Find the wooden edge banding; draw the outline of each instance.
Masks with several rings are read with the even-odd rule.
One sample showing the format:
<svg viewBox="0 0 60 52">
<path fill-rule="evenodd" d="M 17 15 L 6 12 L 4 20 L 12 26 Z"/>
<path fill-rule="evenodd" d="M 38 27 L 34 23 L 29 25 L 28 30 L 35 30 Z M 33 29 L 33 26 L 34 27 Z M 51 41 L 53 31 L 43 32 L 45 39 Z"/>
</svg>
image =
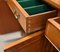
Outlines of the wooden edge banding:
<svg viewBox="0 0 60 52">
<path fill-rule="evenodd" d="M 56 45 L 45 35 L 45 36 L 52 45 L 56 48 L 58 52 L 60 52 L 60 51 Z"/>
<path fill-rule="evenodd" d="M 30 39 L 30 42 L 33 37 L 35 40 L 36 36 L 40 36 L 39 37 L 43 34 L 41 33 L 44 33 L 44 31 L 40 31 L 35 33 L 34 33 L 21 39 L 9 44 L 5 46 L 4 45 L 4 50 L 6 50 L 15 46 L 19 44 L 21 44 L 25 42 L 27 41 L 28 42 Z M 27 43 L 24 44 L 25 45 Z"/>
<path fill-rule="evenodd" d="M 55 17 L 57 18 L 52 18 L 47 20 L 53 25 L 59 30 L 60 30 L 60 24 L 59 24 L 53 19 L 58 19 L 60 17 Z"/>
</svg>

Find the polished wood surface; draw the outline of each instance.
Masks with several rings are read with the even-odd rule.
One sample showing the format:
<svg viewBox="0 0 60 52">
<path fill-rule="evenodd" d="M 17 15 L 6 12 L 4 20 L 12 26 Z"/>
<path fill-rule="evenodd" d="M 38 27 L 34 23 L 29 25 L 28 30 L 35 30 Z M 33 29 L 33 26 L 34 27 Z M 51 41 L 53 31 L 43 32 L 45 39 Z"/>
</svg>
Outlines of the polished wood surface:
<svg viewBox="0 0 60 52">
<path fill-rule="evenodd" d="M 60 0 L 43 0 L 45 1 L 53 6 L 54 6 L 59 9 L 60 9 Z"/>
<path fill-rule="evenodd" d="M 20 24 L 18 22 L 15 18 L 15 17 L 9 7 L 5 1 L 6 0 L 0 0 L 0 34 L 3 34 L 13 32 L 20 30 Z"/>
<path fill-rule="evenodd" d="M 4 48 L 5 48 L 4 52 L 58 52 L 51 44 L 44 36 L 44 31 L 38 31 L 40 32 L 36 32 L 25 37 L 19 40 L 5 46 Z"/>
<path fill-rule="evenodd" d="M 48 24 L 46 28 L 47 28 L 46 31 L 46 35 L 53 43 L 60 51 L 60 23 L 59 19 L 60 19 L 59 17 L 55 17 L 57 18 L 49 19 Z"/>
</svg>

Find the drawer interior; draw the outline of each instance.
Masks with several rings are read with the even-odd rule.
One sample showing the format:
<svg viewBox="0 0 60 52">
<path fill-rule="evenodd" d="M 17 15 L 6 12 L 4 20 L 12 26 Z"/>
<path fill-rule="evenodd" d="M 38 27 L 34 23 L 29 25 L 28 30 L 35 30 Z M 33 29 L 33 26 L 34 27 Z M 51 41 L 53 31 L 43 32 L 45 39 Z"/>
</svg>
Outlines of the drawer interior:
<svg viewBox="0 0 60 52">
<path fill-rule="evenodd" d="M 54 20 L 56 21 L 56 22 L 60 24 L 60 18 L 58 18 Z"/>
<path fill-rule="evenodd" d="M 29 15 L 32 15 L 45 12 L 49 11 L 54 10 L 54 8 L 43 2 L 39 0 L 17 0 L 17 1 L 25 10 Z"/>
</svg>

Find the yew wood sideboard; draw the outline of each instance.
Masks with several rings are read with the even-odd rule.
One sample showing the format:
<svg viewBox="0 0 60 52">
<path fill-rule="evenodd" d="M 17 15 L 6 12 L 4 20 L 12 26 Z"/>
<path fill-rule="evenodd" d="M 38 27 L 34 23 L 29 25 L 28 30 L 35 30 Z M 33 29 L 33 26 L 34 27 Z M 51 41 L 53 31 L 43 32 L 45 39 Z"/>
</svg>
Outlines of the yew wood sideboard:
<svg viewBox="0 0 60 52">
<path fill-rule="evenodd" d="M 12 9 L 10 11 L 14 12 L 10 15 L 14 15 L 13 16 L 15 20 L 18 19 L 18 20 L 25 32 L 25 33 L 29 33 L 33 32 L 35 33 L 29 34 L 28 35 L 28 36 L 23 37 L 20 39 L 9 44 L 4 46 L 4 52 L 58 52 L 49 41 L 45 38 L 44 34 L 44 29 L 48 18 L 55 17 L 57 15 L 57 11 L 52 7 L 51 6 L 46 4 L 45 2 L 34 0 L 6 0 L 7 3 L 10 8 L 8 9 Z M 27 2 L 28 4 L 29 5 L 26 4 Z M 0 0 L 2 1 L 4 0 Z M 15 24 L 14 26 L 16 26 Z M 41 30 L 42 28 L 43 30 Z M 35 30 L 36 32 L 34 32 Z M 40 31 L 37 31 L 38 30 Z"/>
</svg>

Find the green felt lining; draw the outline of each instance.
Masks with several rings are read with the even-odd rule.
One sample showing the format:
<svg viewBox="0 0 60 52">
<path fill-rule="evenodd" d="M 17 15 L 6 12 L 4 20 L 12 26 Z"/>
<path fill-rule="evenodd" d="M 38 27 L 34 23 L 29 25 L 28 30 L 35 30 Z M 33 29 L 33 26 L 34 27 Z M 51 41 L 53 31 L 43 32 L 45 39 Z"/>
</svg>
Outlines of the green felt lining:
<svg viewBox="0 0 60 52">
<path fill-rule="evenodd" d="M 25 10 L 29 15 L 32 15 L 45 12 L 55 9 L 53 8 L 47 4 L 39 0 L 17 0 L 17 1 Z"/>
<path fill-rule="evenodd" d="M 52 10 L 53 10 L 53 8 L 46 6 L 48 5 L 43 4 L 41 5 L 35 6 L 24 8 L 29 15 L 31 15 L 41 13 L 46 12 Z"/>
<path fill-rule="evenodd" d="M 17 0 L 17 2 L 24 2 L 29 1 L 31 0 Z"/>
<path fill-rule="evenodd" d="M 41 2 L 37 2 L 34 0 L 33 1 L 29 0 L 25 0 L 24 2 L 20 1 L 17 2 L 23 7 L 23 8 L 33 6 L 44 4 Z"/>
</svg>

